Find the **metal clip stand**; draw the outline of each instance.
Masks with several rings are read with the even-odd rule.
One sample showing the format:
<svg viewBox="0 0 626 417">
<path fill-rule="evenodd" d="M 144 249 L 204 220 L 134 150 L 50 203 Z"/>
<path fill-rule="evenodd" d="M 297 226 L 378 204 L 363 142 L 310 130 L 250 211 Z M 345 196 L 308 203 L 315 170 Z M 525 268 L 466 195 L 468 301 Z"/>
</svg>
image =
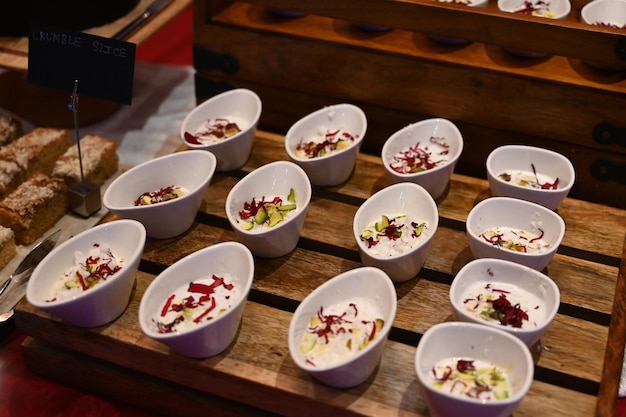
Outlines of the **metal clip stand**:
<svg viewBox="0 0 626 417">
<path fill-rule="evenodd" d="M 72 212 L 85 218 L 89 217 L 100 210 L 101 206 L 101 195 L 99 186 L 89 182 L 84 179 L 81 148 L 80 147 L 80 139 L 78 121 L 78 80 L 75 81 L 70 103 L 68 106 L 69 110 L 73 111 L 77 147 L 78 153 L 80 172 L 80 183 L 73 185 L 69 188 L 69 200 L 70 208 Z"/>
</svg>

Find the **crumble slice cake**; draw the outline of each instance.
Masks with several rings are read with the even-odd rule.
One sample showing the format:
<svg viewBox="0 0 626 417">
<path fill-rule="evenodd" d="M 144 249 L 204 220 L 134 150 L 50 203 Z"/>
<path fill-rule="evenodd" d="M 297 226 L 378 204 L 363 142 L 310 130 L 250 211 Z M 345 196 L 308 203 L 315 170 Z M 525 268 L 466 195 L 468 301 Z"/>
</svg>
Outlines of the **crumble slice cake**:
<svg viewBox="0 0 626 417">
<path fill-rule="evenodd" d="M 0 199 L 5 197 L 26 179 L 24 171 L 16 162 L 0 159 Z"/>
<path fill-rule="evenodd" d="M 49 128 L 36 128 L 36 129 L 0 148 L 0 159 L 16 162 L 24 171 L 26 179 L 36 172 L 50 175 L 56 161 L 70 146 L 69 131 L 65 129 Z"/>
<path fill-rule="evenodd" d="M 9 228 L 0 225 L 0 269 L 2 269 L 16 256 L 17 252 L 14 232 Z"/>
<path fill-rule="evenodd" d="M 11 115 L 0 114 L 0 146 L 7 144 L 20 137 L 23 135 L 23 127 L 21 121 L 17 118 Z"/>
<path fill-rule="evenodd" d="M 97 185 L 101 185 L 117 171 L 119 159 L 117 153 L 117 143 L 109 139 L 95 135 L 86 135 L 80 141 L 80 146 L 83 172 L 85 180 Z M 78 153 L 78 147 L 75 143 L 57 160 L 52 172 L 52 176 L 58 177 L 63 179 L 68 187 L 79 183 L 81 179 L 80 170 L 80 163 Z"/>
<path fill-rule="evenodd" d="M 13 230 L 16 243 L 20 245 L 27 245 L 33 242 L 62 218 L 68 209 L 68 191 L 67 187 L 62 179 L 50 177 L 37 172 L 18 187 L 0 202 L 0 224 Z"/>
</svg>

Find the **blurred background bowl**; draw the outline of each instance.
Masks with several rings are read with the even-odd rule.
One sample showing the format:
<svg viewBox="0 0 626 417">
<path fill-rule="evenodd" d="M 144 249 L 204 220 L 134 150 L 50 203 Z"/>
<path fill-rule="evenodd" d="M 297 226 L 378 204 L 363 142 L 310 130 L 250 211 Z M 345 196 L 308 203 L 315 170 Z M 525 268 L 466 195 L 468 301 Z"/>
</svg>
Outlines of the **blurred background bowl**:
<svg viewBox="0 0 626 417">
<path fill-rule="evenodd" d="M 471 322 L 499 328 L 517 337 L 529 347 L 539 341 L 554 319 L 560 305 L 560 292 L 558 287 L 552 279 L 540 272 L 516 263 L 500 259 L 484 258 L 468 262 L 456 275 L 450 288 L 449 296 L 455 319 L 459 321 Z M 513 325 L 509 323 L 502 323 L 496 319 L 480 315 L 487 298 L 497 300 L 502 294 L 513 307 L 517 306 L 528 315 L 528 319 L 520 321 L 521 326 Z M 481 308 L 476 308 L 480 301 Z M 493 306 L 488 307 L 493 311 Z"/>
<path fill-rule="evenodd" d="M 233 342 L 237 333 L 254 276 L 255 267 L 252 255 L 245 246 L 237 242 L 222 242 L 201 249 L 177 261 L 162 272 L 151 282 L 141 299 L 139 310 L 139 323 L 143 332 L 152 339 L 167 346 L 182 355 L 195 358 L 204 358 L 216 355 L 227 349 Z M 180 331 L 161 333 L 155 322 L 159 319 L 162 309 L 170 296 L 191 283 L 209 278 L 213 275 L 223 279 L 226 283 L 232 285 L 236 295 L 231 306 L 215 317 Z"/>
<path fill-rule="evenodd" d="M 330 279 L 311 292 L 299 305 L 293 315 L 289 326 L 288 339 L 289 352 L 296 365 L 324 384 L 337 388 L 354 387 L 366 381 L 372 374 L 380 362 L 387 338 L 394 321 L 397 309 L 397 297 L 394 285 L 388 276 L 380 269 L 368 267 L 360 267 L 342 273 Z M 362 349 L 353 351 L 341 360 L 317 366 L 306 360 L 305 355 L 302 351 L 303 336 L 309 327 L 311 319 L 324 311 L 333 311 L 335 307 L 348 307 L 349 302 L 355 302 L 357 311 L 364 317 L 372 314 L 383 319 L 383 326 L 374 334 L 378 335 Z M 371 311 L 365 307 L 371 303 Z"/>
<path fill-rule="evenodd" d="M 486 163 L 487 176 L 493 196 L 514 197 L 533 202 L 554 210 L 559 206 L 569 193 L 575 182 L 575 171 L 572 162 L 564 156 L 556 152 L 542 148 L 522 145 L 505 145 L 494 149 L 488 156 Z M 507 175 L 521 173 L 530 179 L 528 185 L 521 185 L 513 181 L 505 179 Z M 558 180 L 554 188 L 549 185 L 554 183 Z M 546 184 L 545 188 L 541 188 L 541 184 Z M 533 167 L 536 171 L 536 177 L 533 171 Z"/>
<path fill-rule="evenodd" d="M 294 163 L 287 161 L 274 161 L 258 168 L 248 174 L 233 186 L 226 199 L 225 210 L 229 221 L 239 241 L 248 247 L 254 255 L 269 258 L 279 257 L 285 255 L 294 250 L 298 243 L 312 194 L 311 184 L 304 170 Z M 249 230 L 244 229 L 244 221 L 239 214 L 254 198 L 257 202 L 263 198 L 267 201 L 271 201 L 276 197 L 281 197 L 284 203 L 288 203 L 287 198 L 292 188 L 295 193 L 295 202 L 296 208 L 292 211 L 288 212 L 284 220 L 271 227 L 264 225 L 256 226 Z"/>
<path fill-rule="evenodd" d="M 394 282 L 401 282 L 416 277 L 423 265 L 438 227 L 438 209 L 431 195 L 422 187 L 414 183 L 406 182 L 391 185 L 377 192 L 367 199 L 358 209 L 353 219 L 353 231 L 363 265 L 376 267 L 386 272 Z M 421 231 L 421 237 L 413 239 L 411 235 L 415 228 L 409 224 L 399 239 L 393 240 L 382 238 L 376 246 L 393 244 L 395 249 L 381 254 L 373 253 L 368 242 L 361 238 L 364 230 L 370 229 L 375 222 L 380 222 L 383 215 L 391 218 L 396 216 L 405 215 L 407 220 L 427 224 Z M 385 229 L 379 233 L 385 234 Z M 404 223 L 403 219 L 398 220 Z"/>
<path fill-rule="evenodd" d="M 450 120 L 439 118 L 432 118 L 423 120 L 405 127 L 395 133 L 385 141 L 381 152 L 382 162 L 389 180 L 394 183 L 403 182 L 413 182 L 422 186 L 436 199 L 443 195 L 450 180 L 451 176 L 463 150 L 463 138 L 458 128 Z M 394 170 L 390 165 L 397 163 L 396 156 L 407 153 L 412 156 L 419 155 L 420 160 L 437 164 L 431 168 L 427 164 L 422 171 L 405 173 Z M 437 144 L 445 144 L 446 148 Z M 431 137 L 435 142 L 431 141 Z"/>
<path fill-rule="evenodd" d="M 534 364 L 529 349 L 517 338 L 497 328 L 466 322 L 446 322 L 434 325 L 425 332 L 419 341 L 415 356 L 415 365 L 418 383 L 428 405 L 431 417 L 466 417 L 470 416 L 491 417 L 509 417 L 528 393 L 534 377 Z M 450 359 L 454 361 L 460 359 L 486 362 L 506 370 L 511 386 L 511 391 L 507 399 L 488 399 L 474 398 L 467 395 L 459 395 L 441 389 L 433 376 L 433 369 L 438 362 Z"/>
<path fill-rule="evenodd" d="M 262 109 L 262 102 L 256 93 L 247 89 L 240 88 L 227 91 L 211 98 L 198 105 L 186 116 L 181 126 L 181 138 L 184 144 L 191 149 L 207 150 L 213 153 L 217 159 L 217 172 L 230 171 L 243 167 L 250 155 Z M 198 143 L 194 138 L 192 142 L 190 137 L 206 130 L 207 123 L 214 123 L 216 119 L 224 119 L 236 123 L 240 131 L 232 136 L 207 144 Z"/>
<path fill-rule="evenodd" d="M 626 0 L 594 0 L 586 3 L 582 8 L 580 14 L 580 21 L 586 24 L 600 27 L 604 27 L 618 29 L 626 29 Z M 597 69 L 614 71 L 625 70 L 626 64 L 611 64 L 587 60 L 583 60 L 586 64 Z"/>
<path fill-rule="evenodd" d="M 332 186 L 340 184 L 348 180 L 353 172 L 358 154 L 367 129 L 367 120 L 364 112 L 357 106 L 350 104 L 335 104 L 320 109 L 302 118 L 292 125 L 285 136 L 285 149 L 290 159 L 305 171 L 313 185 L 322 186 Z M 311 142 L 324 143 L 327 134 L 338 132 L 330 141 L 335 142 L 343 138 L 347 147 L 337 149 L 322 156 L 312 157 L 303 156 L 296 151 L 299 144 Z M 352 141 L 342 137 L 336 137 L 345 133 L 350 134 Z"/>
<path fill-rule="evenodd" d="M 27 285 L 26 296 L 29 303 L 37 308 L 56 316 L 71 324 L 82 327 L 97 327 L 112 322 L 122 314 L 129 302 L 145 243 L 146 231 L 142 224 L 133 220 L 116 220 L 92 227 L 72 237 L 53 249 L 36 267 Z M 64 280 L 66 274 L 70 273 L 75 262 L 84 262 L 86 258 L 81 259 L 77 258 L 77 252 L 87 255 L 94 245 L 99 245 L 104 250 L 109 249 L 116 259 L 123 260 L 122 268 L 105 279 L 101 279 L 93 286 L 70 297 L 51 300 L 56 297 L 55 290 Z"/>
<path fill-rule="evenodd" d="M 128 170 L 115 179 L 106 190 L 103 197 L 103 203 L 108 210 L 120 217 L 139 221 L 145 226 L 147 237 L 161 239 L 170 238 L 180 235 L 190 228 L 201 205 L 216 168 L 216 158 L 212 153 L 198 150 L 187 150 L 163 156 L 147 161 Z M 180 186 L 187 190 L 185 194 L 177 198 L 153 204 L 135 206 L 134 203 L 143 193 L 156 191 L 168 186 Z"/>
<path fill-rule="evenodd" d="M 514 198 L 504 197 L 491 197 L 480 202 L 469 212 L 466 222 L 466 230 L 471 251 L 475 258 L 496 258 L 515 262 L 540 271 L 544 269 L 556 253 L 565 233 L 565 224 L 563 220 L 557 213 L 538 204 Z M 541 237 L 541 241 L 547 246 L 537 253 L 511 250 L 489 242 L 481 235 L 486 231 L 494 228 L 509 228 L 525 231 L 536 238 Z"/>
</svg>

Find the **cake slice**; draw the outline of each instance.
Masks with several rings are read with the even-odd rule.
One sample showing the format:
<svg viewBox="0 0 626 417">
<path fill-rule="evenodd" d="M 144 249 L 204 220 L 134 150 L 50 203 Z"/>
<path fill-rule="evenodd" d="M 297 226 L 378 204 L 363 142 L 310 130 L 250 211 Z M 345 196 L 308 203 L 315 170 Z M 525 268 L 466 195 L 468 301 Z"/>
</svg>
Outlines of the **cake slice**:
<svg viewBox="0 0 626 417">
<path fill-rule="evenodd" d="M 4 160 L 0 159 L 0 200 L 4 198 L 26 179 L 24 170 L 14 161 Z"/>
<path fill-rule="evenodd" d="M 0 146 L 7 144 L 20 137 L 23 135 L 23 127 L 21 121 L 17 118 L 10 115 L 0 114 Z"/>
<path fill-rule="evenodd" d="M 2 269 L 15 257 L 17 253 L 14 232 L 9 228 L 0 225 L 0 269 Z"/>
<path fill-rule="evenodd" d="M 0 202 L 0 224 L 13 230 L 16 243 L 20 245 L 27 245 L 33 242 L 62 218 L 68 209 L 68 191 L 63 179 L 51 177 L 37 173 L 18 186 L 18 187 Z"/>
<path fill-rule="evenodd" d="M 83 173 L 85 180 L 97 185 L 102 185 L 110 177 L 117 172 L 119 159 L 117 153 L 117 144 L 115 141 L 95 135 L 87 135 L 80 140 L 80 147 Z M 81 178 L 80 171 L 80 164 L 78 152 L 78 146 L 75 144 L 68 149 L 56 162 L 52 172 L 52 176 L 62 178 L 68 187 L 70 187 L 80 182 Z"/>
<path fill-rule="evenodd" d="M 50 175 L 57 159 L 70 147 L 69 131 L 65 129 L 49 128 L 37 128 L 0 148 L 0 159 L 10 161 L 17 163 L 24 172 L 26 178 L 37 172 Z"/>
</svg>

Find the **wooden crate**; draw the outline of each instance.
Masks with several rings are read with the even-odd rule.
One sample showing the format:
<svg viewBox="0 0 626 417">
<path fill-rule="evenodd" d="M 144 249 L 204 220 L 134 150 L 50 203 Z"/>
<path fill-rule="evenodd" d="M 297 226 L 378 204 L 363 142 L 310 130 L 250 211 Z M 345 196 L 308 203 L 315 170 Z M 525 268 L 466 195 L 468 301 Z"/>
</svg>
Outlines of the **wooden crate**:
<svg viewBox="0 0 626 417">
<path fill-rule="evenodd" d="M 245 2 L 218 0 L 194 0 L 194 64 L 197 70 L 196 93 L 198 103 L 229 88 L 244 87 L 257 91 L 263 102 L 260 128 L 282 134 L 302 116 L 325 105 L 348 102 L 362 106 L 368 117 L 368 130 L 363 147 L 364 152 L 379 156 L 383 143 L 391 134 L 410 123 L 431 117 L 447 117 L 459 126 L 467 142 L 456 172 L 481 178 L 486 176 L 485 161 L 489 152 L 500 144 L 521 143 L 544 147 L 562 153 L 571 159 L 577 170 L 577 180 L 570 196 L 622 208 L 626 206 L 622 195 L 626 190 L 626 138 L 625 134 L 626 84 L 623 72 L 600 71 L 587 65 L 584 59 L 620 65 L 626 39 L 618 30 L 588 26 L 577 21 L 584 1 L 575 0 L 569 18 L 563 22 L 499 12 L 493 0 L 482 10 L 429 0 L 403 2 L 391 0 L 305 0 L 293 3 L 283 0 L 256 0 Z M 520 58 L 505 51 L 503 47 L 541 51 L 550 55 L 539 59 Z M 472 40 L 468 45 L 445 45 L 432 40 L 428 34 L 439 34 Z M 390 26 L 392 30 L 385 32 L 366 32 L 354 26 L 353 21 Z M 276 16 L 269 12 L 272 7 L 303 11 L 305 16 L 290 18 Z"/>
</svg>

